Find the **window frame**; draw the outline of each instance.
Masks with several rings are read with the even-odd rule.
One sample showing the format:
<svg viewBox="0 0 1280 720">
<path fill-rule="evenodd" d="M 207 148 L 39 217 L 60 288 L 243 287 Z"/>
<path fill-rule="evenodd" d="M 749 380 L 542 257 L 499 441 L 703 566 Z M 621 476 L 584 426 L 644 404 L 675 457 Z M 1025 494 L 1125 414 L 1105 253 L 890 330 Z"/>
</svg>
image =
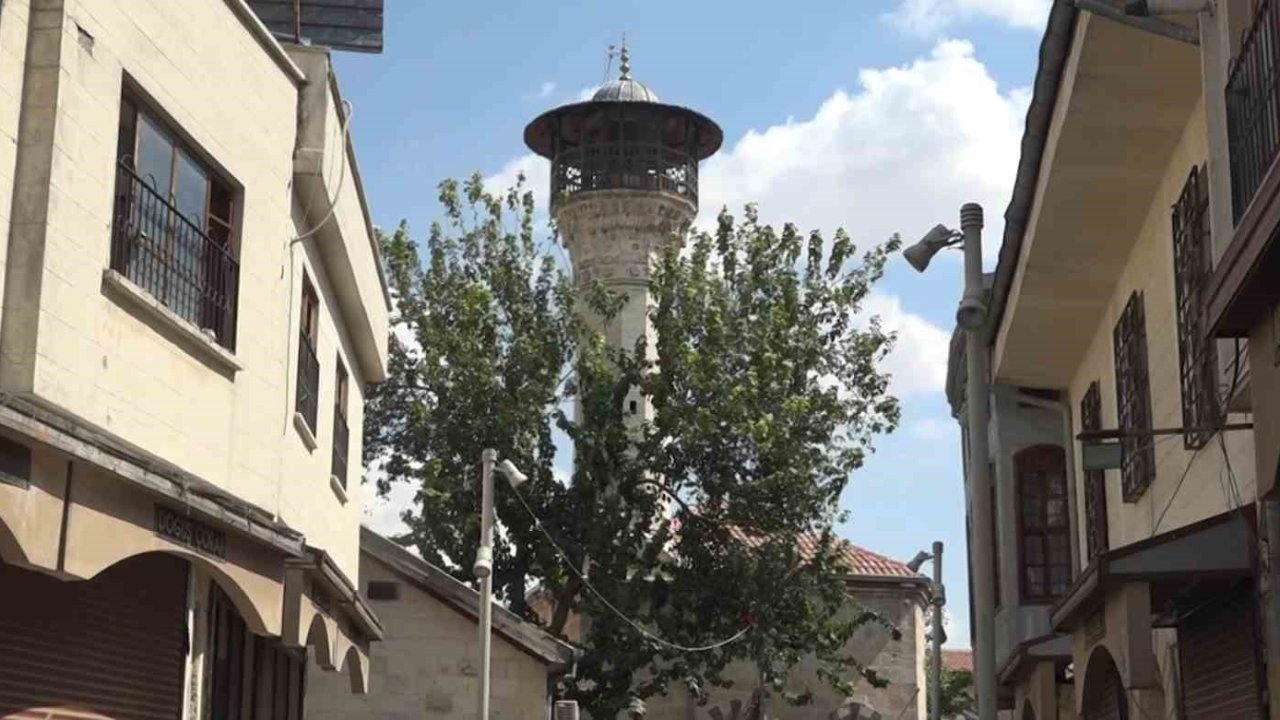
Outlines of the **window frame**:
<svg viewBox="0 0 1280 720">
<path fill-rule="evenodd" d="M 1039 444 L 1026 447 L 1013 454 L 1014 477 L 1017 497 L 1018 558 L 1019 576 L 1018 580 L 1019 596 L 1022 604 L 1050 604 L 1063 594 L 1072 582 L 1070 540 L 1070 527 L 1071 519 L 1067 484 L 1065 451 L 1061 446 L 1052 444 Z M 1026 472 L 1028 462 L 1034 470 L 1039 461 L 1039 476 L 1043 479 L 1037 511 L 1039 528 L 1029 529 L 1027 518 L 1027 482 L 1030 478 Z M 1053 496 L 1050 490 L 1050 473 L 1055 470 L 1060 483 L 1059 491 L 1063 508 L 1060 524 L 1054 525 L 1050 522 L 1049 503 Z M 1043 593 L 1036 594 L 1029 589 L 1028 573 L 1034 566 L 1043 570 Z M 1030 536 L 1040 537 L 1042 562 L 1031 564 L 1028 558 L 1027 545 Z M 1051 537 L 1061 535 L 1063 557 L 1054 557 Z M 1063 569 L 1063 581 L 1056 593 L 1052 580 L 1054 567 Z M 1049 463 L 1042 460 L 1051 452 L 1057 467 L 1045 470 Z"/>
<path fill-rule="evenodd" d="M 1184 434 L 1184 447 L 1189 450 L 1204 448 L 1215 434 L 1213 428 L 1219 423 L 1218 364 L 1216 342 L 1206 335 L 1204 313 L 1205 297 L 1211 277 L 1211 235 L 1207 170 L 1195 165 L 1190 172 L 1171 213 L 1171 225 L 1173 252 L 1175 303 L 1183 428 L 1192 429 Z"/>
<path fill-rule="evenodd" d="M 243 199 L 242 187 L 155 102 L 126 77 L 121 95 L 117 127 L 116 170 L 109 267 L 150 294 L 174 314 L 213 336 L 214 342 L 234 353 L 239 299 L 239 221 Z M 143 175 L 139 154 L 145 133 L 160 139 L 168 153 L 167 187 L 161 188 L 152 174 Z M 193 168 L 203 179 L 199 213 L 186 213 L 181 206 L 183 167 Z M 163 228 L 159 242 L 148 240 L 147 231 Z M 191 248 L 193 230 L 201 245 Z"/>
<path fill-rule="evenodd" d="M 302 273 L 299 309 L 298 351 L 296 355 L 295 412 L 302 417 L 313 437 L 317 434 L 320 386 L 320 369 L 318 345 L 320 305 L 318 295 L 305 268 Z M 312 379 L 311 387 L 306 381 Z"/>
<path fill-rule="evenodd" d="M 1154 449 L 1150 432 L 1153 428 L 1144 297 L 1142 292 L 1135 290 L 1131 294 L 1113 330 L 1114 367 L 1116 386 L 1117 424 L 1119 429 L 1133 433 L 1122 436 L 1120 441 L 1124 447 L 1122 467 L 1122 497 L 1125 502 L 1132 503 L 1140 499 L 1155 479 L 1155 464 Z"/>
<path fill-rule="evenodd" d="M 1109 529 L 1107 513 L 1106 474 L 1105 470 L 1084 470 L 1084 508 L 1086 527 L 1086 556 L 1090 561 L 1109 550 Z M 1080 427 L 1083 432 L 1102 430 L 1100 381 L 1094 380 L 1080 400 Z"/>
<path fill-rule="evenodd" d="M 331 473 L 338 481 L 344 491 L 347 487 L 347 476 L 349 472 L 350 429 L 349 420 L 349 375 L 340 353 L 335 356 L 335 377 L 333 431 L 331 445 Z"/>
</svg>

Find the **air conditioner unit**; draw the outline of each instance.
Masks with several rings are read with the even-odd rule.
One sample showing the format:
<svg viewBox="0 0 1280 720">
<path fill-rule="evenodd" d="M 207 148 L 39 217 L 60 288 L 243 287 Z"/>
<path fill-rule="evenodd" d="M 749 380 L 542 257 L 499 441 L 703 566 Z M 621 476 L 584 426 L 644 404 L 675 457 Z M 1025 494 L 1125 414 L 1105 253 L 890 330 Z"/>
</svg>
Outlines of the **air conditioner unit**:
<svg viewBox="0 0 1280 720">
<path fill-rule="evenodd" d="M 553 720 L 579 720 L 579 707 L 576 700 L 561 700 L 555 702 L 553 716 Z"/>
</svg>

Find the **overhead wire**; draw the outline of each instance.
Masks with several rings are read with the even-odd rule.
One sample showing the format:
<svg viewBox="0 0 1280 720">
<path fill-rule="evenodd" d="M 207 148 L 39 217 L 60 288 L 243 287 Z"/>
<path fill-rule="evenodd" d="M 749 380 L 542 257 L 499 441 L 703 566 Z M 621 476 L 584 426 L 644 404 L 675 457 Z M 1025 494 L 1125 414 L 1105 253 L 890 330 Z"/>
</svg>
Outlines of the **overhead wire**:
<svg viewBox="0 0 1280 720">
<path fill-rule="evenodd" d="M 594 586 L 560 546 L 542 523 L 517 488 L 511 489 L 521 505 L 530 516 L 535 526 L 546 539 L 561 561 L 598 600 L 617 617 L 653 643 L 676 651 L 690 653 L 707 652 L 719 649 L 738 641 L 752 629 L 752 625 L 748 624 L 732 635 L 720 641 L 700 646 L 687 646 L 667 640 L 651 631 L 619 609 Z"/>
</svg>

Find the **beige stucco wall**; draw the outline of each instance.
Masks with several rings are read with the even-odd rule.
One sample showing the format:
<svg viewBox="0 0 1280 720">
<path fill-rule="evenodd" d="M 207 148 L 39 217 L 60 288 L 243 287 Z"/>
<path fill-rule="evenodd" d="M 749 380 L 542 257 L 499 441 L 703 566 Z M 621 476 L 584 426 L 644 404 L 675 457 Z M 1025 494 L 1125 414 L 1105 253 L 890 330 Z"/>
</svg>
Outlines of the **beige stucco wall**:
<svg viewBox="0 0 1280 720">
<path fill-rule="evenodd" d="M 27 24 L 29 7 L 23 1 L 12 1 L 0 4 L 0 298 L 3 298 L 3 279 L 10 220 L 10 204 L 12 199 L 23 77 L 23 68 L 28 29 Z"/>
<path fill-rule="evenodd" d="M 386 630 L 385 638 L 371 649 L 371 695 L 351 695 L 344 676 L 332 673 L 311 673 L 308 678 L 306 709 L 307 720 L 335 720 L 358 717 L 400 720 L 427 718 L 434 720 L 468 720 L 477 714 L 479 653 L 476 621 L 413 585 L 367 554 L 361 557 L 361 591 L 370 580 L 399 582 L 400 600 L 370 602 Z M 491 716 L 496 720 L 541 720 L 545 719 L 548 671 L 547 666 L 495 633 L 492 645 L 491 676 Z"/>
<path fill-rule="evenodd" d="M 1137 238 L 1082 362 L 1077 368 L 1067 393 L 1078 425 L 1080 400 L 1095 379 L 1100 385 L 1103 427 L 1117 427 L 1113 338 L 1113 328 L 1132 291 L 1139 290 L 1144 294 L 1153 427 L 1179 427 L 1182 423 L 1179 361 L 1173 277 L 1173 251 L 1170 212 L 1193 165 L 1205 162 L 1207 151 L 1203 101 L 1192 114 L 1150 205 L 1141 232 Z M 1107 471 L 1108 523 L 1112 548 L 1146 539 L 1154 533 L 1159 516 L 1168 505 L 1168 513 L 1157 530 L 1164 532 L 1231 509 L 1223 488 L 1229 479 L 1221 448 L 1216 440 L 1198 453 L 1185 450 L 1180 436 L 1164 436 L 1155 443 L 1156 479 L 1135 503 L 1122 502 L 1120 471 Z M 1239 495 L 1246 504 L 1254 498 L 1255 477 L 1251 433 L 1226 431 L 1223 435 Z M 1077 513 L 1079 541 L 1084 542 L 1084 513 Z M 1077 497 L 1083 499 L 1082 473 L 1076 473 Z M 1194 463 L 1180 489 L 1176 489 L 1188 463 Z M 1075 443 L 1076 465 L 1080 467 L 1079 444 Z"/>
<path fill-rule="evenodd" d="M 330 554 L 349 577 L 357 575 L 362 375 L 331 281 L 316 244 L 334 236 L 317 234 L 295 245 L 289 240 L 310 224 L 299 216 L 293 185 L 299 85 L 232 9 L 237 0 L 34 0 L 48 28 L 40 40 L 57 69 L 37 76 L 31 97 L 54 108 L 53 117 L 30 142 L 44 142 L 49 180 L 43 183 L 35 172 L 23 175 L 32 185 L 15 194 L 27 220 L 21 246 L 0 247 L 2 259 L 21 262 L 23 305 L 5 305 L 0 380 L 6 391 L 27 393 L 62 408 L 274 514 Z M 103 287 L 111 237 L 117 139 L 122 84 L 127 75 L 177 129 L 243 190 L 236 209 L 240 274 L 234 370 L 192 350 L 191 343 Z M 305 267 L 321 298 L 318 448 L 307 450 L 292 423 L 301 271 Z M 0 31 L 0 219 L 6 220 L 13 160 L 15 68 L 25 40 L 24 1 L 4 2 Z M 355 252 L 354 273 L 370 324 L 385 338 L 387 315 L 363 213 L 349 168 L 335 214 Z M 348 498 L 345 503 L 329 488 L 335 357 L 341 355 L 350 377 Z M 335 123 L 328 144 L 341 141 Z M 319 81 L 328 90 L 327 63 Z"/>
</svg>

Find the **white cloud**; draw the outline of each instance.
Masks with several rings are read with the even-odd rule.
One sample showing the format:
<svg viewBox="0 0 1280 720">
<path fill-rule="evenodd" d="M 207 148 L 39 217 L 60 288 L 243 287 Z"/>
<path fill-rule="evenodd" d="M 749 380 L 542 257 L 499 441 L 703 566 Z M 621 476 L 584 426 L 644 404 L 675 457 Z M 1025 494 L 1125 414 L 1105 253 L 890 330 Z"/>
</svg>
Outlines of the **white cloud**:
<svg viewBox="0 0 1280 720">
<path fill-rule="evenodd" d="M 859 71 L 855 91 L 836 90 L 809 119 L 787 121 L 763 130 L 753 130 L 704 164 L 701 175 L 701 224 L 708 225 L 723 205 L 737 213 L 746 202 L 758 201 L 762 217 L 768 221 L 793 220 L 804 228 L 829 232 L 843 225 L 862 245 L 882 241 L 898 230 L 910 242 L 938 222 L 957 226 L 959 205 L 973 200 L 987 208 L 988 260 L 994 260 L 1003 209 L 1011 193 L 1029 92 L 1022 90 L 1002 92 L 968 41 L 939 41 L 928 55 L 903 66 Z"/>
<path fill-rule="evenodd" d="M 365 501 L 362 507 L 363 523 L 376 532 L 385 536 L 393 536 L 406 533 L 409 529 L 401 519 L 401 513 L 405 510 L 415 508 L 416 489 L 410 483 L 393 483 L 386 497 L 379 496 L 372 490 L 378 471 L 371 471 L 366 486 Z"/>
<path fill-rule="evenodd" d="M 1016 28 L 1040 31 L 1044 28 L 1052 0 L 900 0 L 898 6 L 892 11 L 881 16 L 885 21 L 909 33 L 922 36 L 933 36 L 955 22 L 979 18 L 995 20 Z"/>
<path fill-rule="evenodd" d="M 954 419 L 945 419 L 937 417 L 927 417 L 910 423 L 906 428 L 908 433 L 911 437 L 919 440 L 930 441 L 958 436 L 958 425 Z"/>
<path fill-rule="evenodd" d="M 865 315 L 879 315 L 883 329 L 897 333 L 897 340 L 893 350 L 880 367 L 892 375 L 891 391 L 900 398 L 917 393 L 941 391 L 945 385 L 950 337 L 947 331 L 920 316 L 905 310 L 897 297 L 873 291 L 862 305 Z"/>
<path fill-rule="evenodd" d="M 550 81 L 545 81 L 540 86 L 537 96 L 539 98 L 546 98 L 551 96 L 557 88 L 557 83 Z"/>
<path fill-rule="evenodd" d="M 512 159 L 505 163 L 500 170 L 484 178 L 484 185 L 490 193 L 505 193 L 507 189 L 515 186 L 519 174 L 523 172 L 526 182 L 526 188 L 534 194 L 535 201 L 540 214 L 549 200 L 550 190 L 550 166 L 548 160 L 531 152 Z"/>
</svg>

